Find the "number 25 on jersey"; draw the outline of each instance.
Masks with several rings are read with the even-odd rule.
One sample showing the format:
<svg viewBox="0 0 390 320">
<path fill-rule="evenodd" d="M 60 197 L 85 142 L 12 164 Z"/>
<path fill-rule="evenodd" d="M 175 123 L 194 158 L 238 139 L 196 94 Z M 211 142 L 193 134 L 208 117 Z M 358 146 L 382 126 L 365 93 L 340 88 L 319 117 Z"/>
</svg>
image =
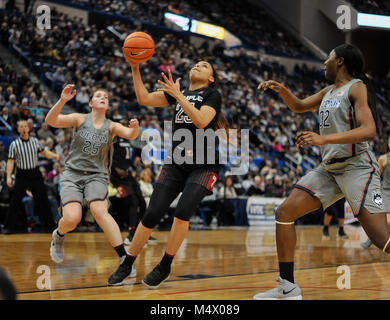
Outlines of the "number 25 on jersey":
<svg viewBox="0 0 390 320">
<path fill-rule="evenodd" d="M 192 123 L 192 120 L 185 114 L 183 109 L 180 104 L 177 104 L 176 107 L 176 111 L 179 111 L 176 113 L 175 122 L 176 123 Z M 193 105 L 194 105 L 194 103 L 190 103 Z"/>
</svg>

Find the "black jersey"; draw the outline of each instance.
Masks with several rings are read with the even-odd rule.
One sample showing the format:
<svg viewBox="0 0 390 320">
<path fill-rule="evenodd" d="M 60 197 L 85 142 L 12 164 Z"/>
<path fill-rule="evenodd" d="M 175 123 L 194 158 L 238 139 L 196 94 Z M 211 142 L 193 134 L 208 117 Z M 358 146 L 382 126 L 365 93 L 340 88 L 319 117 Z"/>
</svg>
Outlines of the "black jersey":
<svg viewBox="0 0 390 320">
<path fill-rule="evenodd" d="M 132 148 L 129 140 L 120 137 L 116 137 L 114 140 L 113 147 L 114 145 L 113 161 L 112 165 L 115 169 L 115 167 L 125 170 L 128 170 L 131 164 Z"/>
<path fill-rule="evenodd" d="M 197 155 L 196 141 L 197 137 L 196 130 L 198 129 L 193 123 L 181 106 L 173 97 L 166 93 L 165 92 L 165 97 L 170 104 L 175 104 L 174 113 L 172 121 L 172 147 L 171 152 L 168 153 L 167 160 L 174 164 L 186 169 L 194 169 L 199 167 L 218 164 L 219 160 L 217 151 L 218 147 L 218 139 L 215 139 L 215 146 L 212 144 L 205 138 L 203 143 L 203 150 L 198 150 L 199 154 Z M 187 89 L 181 91 L 183 94 L 192 105 L 199 109 L 204 105 L 210 106 L 216 110 L 216 114 L 212 121 L 203 130 L 211 129 L 215 130 L 221 107 L 222 101 L 220 93 L 216 89 L 207 87 L 191 91 Z M 215 163 L 213 164 L 207 163 L 207 153 L 214 152 Z M 187 135 L 179 136 L 185 131 L 192 136 L 192 145 L 187 144 Z M 179 163 L 177 161 L 177 157 L 174 156 L 179 153 L 181 155 L 181 159 Z M 186 129 L 181 131 L 179 129 Z"/>
</svg>

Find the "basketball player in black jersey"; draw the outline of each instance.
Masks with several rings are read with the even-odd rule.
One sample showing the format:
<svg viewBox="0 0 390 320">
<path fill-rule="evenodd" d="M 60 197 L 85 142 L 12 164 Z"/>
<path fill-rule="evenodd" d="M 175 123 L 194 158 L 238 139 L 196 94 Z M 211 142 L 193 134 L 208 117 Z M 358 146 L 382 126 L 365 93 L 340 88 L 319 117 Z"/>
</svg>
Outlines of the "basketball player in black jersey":
<svg viewBox="0 0 390 320">
<path fill-rule="evenodd" d="M 172 260 L 180 247 L 188 231 L 190 217 L 198 205 L 205 196 L 212 193 L 213 186 L 217 180 L 220 167 L 218 163 L 218 157 L 214 148 L 207 150 L 207 146 L 203 145 L 204 154 L 200 154 L 201 150 L 196 150 L 195 141 L 192 148 L 183 148 L 183 140 L 179 141 L 172 140 L 172 153 L 167 159 L 157 179 L 156 184 L 144 217 L 138 226 L 130 247 L 128 256 L 111 278 L 110 282 L 114 284 L 120 283 L 130 274 L 133 263 L 147 241 L 155 226 L 181 191 L 182 195 L 175 210 L 175 216 L 164 256 L 161 261 L 142 281 L 147 287 L 155 289 L 169 277 Z M 162 81 L 158 81 L 162 88 L 152 93 L 148 92 L 142 81 L 138 64 L 131 64 L 134 86 L 139 105 L 153 107 L 166 107 L 174 104 L 174 116 L 172 122 L 172 137 L 181 128 L 190 131 L 194 142 L 197 129 L 210 129 L 215 130 L 220 128 L 227 129 L 227 122 L 221 110 L 221 95 L 214 87 L 217 76 L 213 67 L 209 62 L 201 61 L 194 65 L 189 74 L 190 84 L 189 89 L 181 90 L 180 85 L 180 78 L 174 81 L 170 72 L 166 75 L 162 73 Z M 211 164 L 206 164 L 206 156 L 208 152 L 214 152 L 215 162 Z M 185 159 L 183 164 L 176 160 L 179 153 Z M 204 164 L 199 164 L 199 156 L 203 157 Z"/>
</svg>

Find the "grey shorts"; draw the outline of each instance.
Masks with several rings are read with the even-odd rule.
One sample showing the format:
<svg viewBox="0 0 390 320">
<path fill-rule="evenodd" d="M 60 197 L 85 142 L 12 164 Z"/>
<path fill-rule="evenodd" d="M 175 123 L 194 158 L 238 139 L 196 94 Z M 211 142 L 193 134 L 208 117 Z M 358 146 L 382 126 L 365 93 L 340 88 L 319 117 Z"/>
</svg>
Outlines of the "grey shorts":
<svg viewBox="0 0 390 320">
<path fill-rule="evenodd" d="M 108 177 L 106 174 L 98 173 L 91 173 L 80 171 L 78 171 L 67 168 L 63 173 L 60 183 L 60 189 L 61 205 L 64 206 L 69 203 L 76 202 L 82 204 L 84 198 L 89 204 L 94 201 L 102 201 L 108 198 Z"/>
<path fill-rule="evenodd" d="M 322 164 L 309 172 L 296 183 L 295 187 L 306 191 L 320 200 L 324 210 L 337 201 L 345 196 L 355 216 L 361 214 L 362 208 L 366 208 L 369 213 L 386 213 L 386 208 L 390 205 L 385 206 L 384 201 L 390 202 L 390 199 L 383 197 L 379 173 L 379 166 L 372 152 L 368 151 L 351 158 L 341 163 L 335 163 L 330 165 Z"/>
</svg>

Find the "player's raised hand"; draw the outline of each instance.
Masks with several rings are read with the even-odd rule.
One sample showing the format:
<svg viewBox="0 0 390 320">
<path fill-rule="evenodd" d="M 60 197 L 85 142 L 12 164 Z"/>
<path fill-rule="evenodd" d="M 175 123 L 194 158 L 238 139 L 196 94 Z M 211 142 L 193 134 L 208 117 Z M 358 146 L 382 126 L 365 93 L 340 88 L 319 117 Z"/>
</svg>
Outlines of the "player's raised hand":
<svg viewBox="0 0 390 320">
<path fill-rule="evenodd" d="M 131 119 L 129 122 L 129 126 L 128 124 L 129 128 L 131 128 L 138 129 L 139 127 L 139 123 L 137 119 Z"/>
<path fill-rule="evenodd" d="M 177 98 L 180 94 L 181 93 L 180 88 L 180 82 L 181 78 L 178 78 L 174 83 L 171 72 L 172 71 L 168 70 L 168 79 L 164 73 L 161 73 L 162 76 L 164 81 L 158 80 L 158 83 L 164 87 L 157 90 L 159 91 L 163 91 L 167 93 L 171 96 L 175 98 Z"/>
<path fill-rule="evenodd" d="M 273 80 L 269 80 L 264 82 L 263 82 L 258 85 L 257 89 L 261 91 L 262 91 L 263 94 L 266 90 L 271 89 L 274 91 L 279 93 L 282 88 L 282 84 L 279 83 Z"/>
<path fill-rule="evenodd" d="M 74 89 L 75 85 L 73 84 L 69 84 L 67 85 L 66 85 L 61 94 L 61 100 L 67 102 L 73 98 L 76 94 L 78 92 Z M 73 93 L 72 91 L 73 89 Z"/>
</svg>

